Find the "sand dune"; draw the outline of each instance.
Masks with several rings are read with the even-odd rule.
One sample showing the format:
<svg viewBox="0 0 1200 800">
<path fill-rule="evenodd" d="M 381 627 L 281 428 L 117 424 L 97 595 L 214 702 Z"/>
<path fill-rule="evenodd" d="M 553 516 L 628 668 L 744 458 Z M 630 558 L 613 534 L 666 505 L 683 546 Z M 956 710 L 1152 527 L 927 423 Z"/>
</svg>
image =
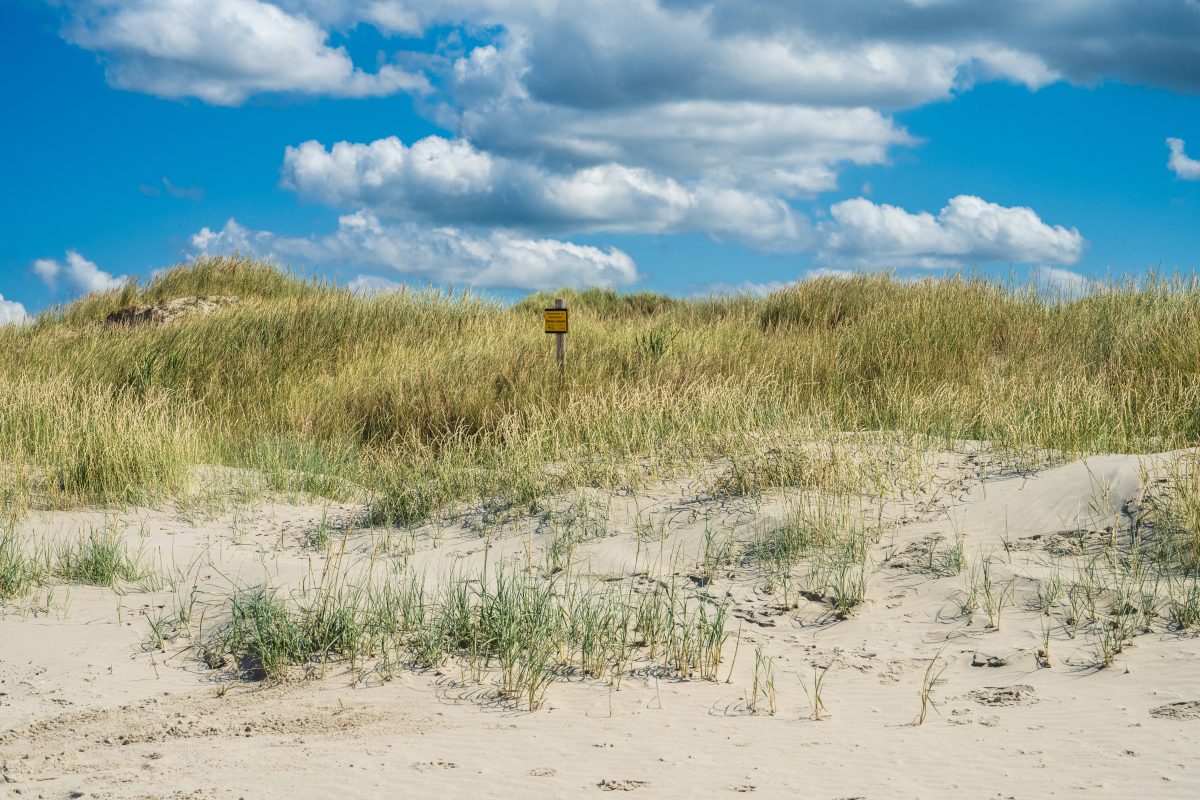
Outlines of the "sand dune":
<svg viewBox="0 0 1200 800">
<path fill-rule="evenodd" d="M 841 620 L 825 597 L 794 594 L 789 602 L 745 557 L 731 557 L 708 583 L 696 573 L 708 531 L 732 535 L 739 552 L 810 497 L 791 490 L 746 499 L 713 495 L 704 477 L 672 482 L 640 495 L 591 493 L 604 530 L 580 544 L 574 556 L 579 581 L 664 581 L 728 604 L 727 638 L 717 680 L 681 680 L 650 669 L 631 669 L 618 684 L 575 676 L 553 682 L 540 709 L 529 712 L 497 695 L 490 675 L 478 681 L 452 661 L 435 670 L 401 670 L 391 675 L 339 662 L 280 683 L 239 680 L 229 667 L 211 669 L 197 655 L 203 629 L 170 633 L 159 647 L 150 639 L 149 620 L 167 616 L 192 589 L 209 630 L 218 625 L 232 588 L 263 583 L 292 590 L 315 579 L 338 550 L 354 581 L 389 565 L 378 558 L 381 541 L 403 549 L 408 568 L 434 576 L 469 573 L 485 564 L 541 564 L 554 534 L 545 517 L 515 516 L 499 522 L 468 513 L 454 521 L 400 532 L 356 527 L 362 508 L 278 497 L 200 514 L 175 509 L 32 513 L 21 531 L 27 540 L 63 538 L 110 526 L 175 586 L 59 586 L 10 603 L 0 621 L 0 794 L 27 797 L 563 797 L 625 791 L 650 798 L 748 794 L 770 797 L 1196 797 L 1200 784 L 1193 758 L 1200 731 L 1199 641 L 1160 624 L 1131 638 L 1106 667 L 1099 656 L 1097 625 L 1071 628 L 1065 598 L 1046 616 L 1036 600 L 1054 573 L 1070 576 L 1142 525 L 1147 494 L 1179 455 L 1106 455 L 1019 474 L 982 449 L 966 447 L 937 456 L 930 491 L 914 496 L 861 500 L 859 508 L 880 530 L 871 550 L 866 599 Z M 1009 591 L 993 627 L 983 606 L 964 613 L 962 600 L 986 560 L 995 591 Z M 764 695 L 752 699 L 757 654 L 772 665 L 775 713 Z M 825 669 L 822 720 L 813 720 L 812 681 Z M 962 570 L 947 569 L 941 559 L 958 538 L 964 546 Z M 923 686 L 938 672 L 923 725 L 916 725 Z M 326 551 L 304 545 L 323 524 L 335 543 Z"/>
</svg>

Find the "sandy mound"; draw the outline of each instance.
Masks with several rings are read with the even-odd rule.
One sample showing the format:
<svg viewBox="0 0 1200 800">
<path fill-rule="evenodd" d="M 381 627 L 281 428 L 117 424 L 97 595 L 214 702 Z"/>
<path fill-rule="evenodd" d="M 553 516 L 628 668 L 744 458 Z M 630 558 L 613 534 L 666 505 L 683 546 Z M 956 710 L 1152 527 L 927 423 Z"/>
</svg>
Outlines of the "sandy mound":
<svg viewBox="0 0 1200 800">
<path fill-rule="evenodd" d="M 214 295 L 210 296 L 195 296 L 178 298 L 161 303 L 127 308 L 110 313 L 105 319 L 106 324 L 138 325 L 143 324 L 166 324 L 185 316 L 205 314 L 238 303 L 240 299 L 235 296 Z"/>
</svg>

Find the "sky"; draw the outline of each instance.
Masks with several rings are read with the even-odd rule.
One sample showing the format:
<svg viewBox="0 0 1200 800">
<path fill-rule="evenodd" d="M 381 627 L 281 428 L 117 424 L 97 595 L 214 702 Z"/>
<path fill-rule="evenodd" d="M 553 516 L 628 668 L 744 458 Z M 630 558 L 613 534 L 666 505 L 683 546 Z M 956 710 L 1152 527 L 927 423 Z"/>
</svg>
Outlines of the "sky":
<svg viewBox="0 0 1200 800">
<path fill-rule="evenodd" d="M 198 257 L 239 251 L 367 292 L 407 285 L 453 286 L 505 297 L 564 286 L 663 291 L 681 296 L 766 291 L 813 276 L 885 269 L 916 277 L 966 269 L 1069 290 L 1091 281 L 1197 269 L 1200 264 L 1200 0 L 708 0 L 5 0 L 0 6 L 0 147 L 0 322 L 17 322 L 50 306 Z"/>
</svg>

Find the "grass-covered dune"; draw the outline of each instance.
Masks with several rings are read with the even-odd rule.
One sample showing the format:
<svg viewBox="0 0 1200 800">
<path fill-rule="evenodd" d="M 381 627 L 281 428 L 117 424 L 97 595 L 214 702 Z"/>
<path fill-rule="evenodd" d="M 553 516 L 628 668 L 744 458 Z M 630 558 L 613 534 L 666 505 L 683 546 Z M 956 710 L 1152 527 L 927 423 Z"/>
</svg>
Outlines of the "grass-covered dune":
<svg viewBox="0 0 1200 800">
<path fill-rule="evenodd" d="M 762 298 L 682 300 L 645 293 L 565 292 L 572 314 L 567 371 L 558 374 L 551 338 L 541 332 L 540 310 L 553 295 L 534 295 L 511 307 L 467 295 L 410 291 L 364 296 L 294 277 L 263 263 L 235 257 L 204 259 L 42 314 L 31 325 L 0 327 L 0 486 L 9 499 L 50 506 L 154 500 L 182 490 L 196 465 L 211 464 L 259 469 L 278 485 L 337 497 L 358 489 L 369 493 L 379 517 L 400 523 L 420 519 L 453 502 L 486 497 L 521 504 L 572 485 L 618 485 L 722 455 L 737 457 L 800 431 L 895 431 L 949 439 L 985 439 L 997 446 L 1050 448 L 1067 452 L 1167 450 L 1200 442 L 1200 285 L 1193 280 L 1150 280 L 1138 286 L 1107 287 L 1068 302 L 1047 302 L 1031 291 L 968 277 L 908 284 L 885 275 L 810 280 Z M 105 324 L 111 312 L 186 296 L 237 296 L 237 303 L 161 325 Z"/>
</svg>

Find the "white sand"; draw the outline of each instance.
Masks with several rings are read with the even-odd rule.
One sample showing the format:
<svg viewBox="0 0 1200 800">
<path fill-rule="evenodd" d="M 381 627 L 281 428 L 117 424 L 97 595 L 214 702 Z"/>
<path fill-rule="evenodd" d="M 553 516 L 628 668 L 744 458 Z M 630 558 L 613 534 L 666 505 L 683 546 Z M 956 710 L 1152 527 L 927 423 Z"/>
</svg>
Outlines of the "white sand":
<svg viewBox="0 0 1200 800">
<path fill-rule="evenodd" d="M 169 612 L 176 593 L 60 586 L 9 606 L 0 619 L 0 795 L 27 797 L 570 797 L 625 790 L 646 797 L 691 797 L 752 792 L 763 797 L 1200 797 L 1200 707 L 1157 716 L 1151 710 L 1200 697 L 1200 640 L 1160 630 L 1137 637 L 1108 669 L 1096 669 L 1095 639 L 1053 630 L 1050 668 L 1036 664 L 1043 616 L 1028 605 L 1036 578 L 1080 536 L 1063 532 L 1118 530 L 1142 489 L 1142 473 L 1170 457 L 1099 456 L 1031 475 L 987 478 L 986 457 L 946 457 L 943 492 L 932 502 L 891 502 L 866 605 L 839 623 L 816 601 L 785 612 L 747 567 L 709 587 L 732 595 L 731 633 L 742 635 L 729 683 L 627 677 L 617 691 L 596 680 L 553 684 L 543 708 L 530 714 L 490 702 L 487 687 L 461 684 L 459 672 L 403 673 L 388 683 L 359 679 L 337 666 L 323 679 L 274 686 L 230 681 L 229 673 L 205 669 L 182 638 L 156 653 L 146 653 L 147 613 Z M 323 517 L 349 519 L 354 507 L 264 503 L 204 521 L 165 511 L 35 513 L 24 525 L 28 537 L 68 536 L 92 526 L 113 524 L 162 571 L 182 571 L 214 603 L 232 582 L 294 586 L 322 563 L 300 540 Z M 595 576 L 631 570 L 635 559 L 634 508 L 670 522 L 666 553 L 680 546 L 687 562 L 695 561 L 706 524 L 744 531 L 780 518 L 787 498 L 719 503 L 698 499 L 699 489 L 684 480 L 646 498 L 614 497 L 609 536 L 583 547 L 584 562 Z M 1015 578 L 1016 604 L 1004 610 L 1000 630 L 989 629 L 983 611 L 963 619 L 952 600 L 965 577 L 936 577 L 903 553 L 934 534 L 952 540 L 957 526 L 972 556 L 995 553 L 999 578 Z M 413 564 L 432 573 L 482 563 L 485 539 L 461 525 L 417 531 Z M 774 716 L 748 714 L 745 701 L 759 644 L 775 661 L 779 708 Z M 529 521 L 496 534 L 487 558 L 513 557 L 542 542 Z M 946 668 L 934 692 L 940 710 L 915 727 L 922 677 L 939 651 Z M 810 679 L 814 665 L 830 666 L 823 693 L 830 717 L 814 722 L 799 679 Z M 360 532 L 349 538 L 351 548 L 365 548 L 380 532 Z M 735 637 L 731 635 L 721 676 L 729 670 Z M 1004 666 L 971 666 L 990 657 L 1004 659 Z"/>
</svg>

